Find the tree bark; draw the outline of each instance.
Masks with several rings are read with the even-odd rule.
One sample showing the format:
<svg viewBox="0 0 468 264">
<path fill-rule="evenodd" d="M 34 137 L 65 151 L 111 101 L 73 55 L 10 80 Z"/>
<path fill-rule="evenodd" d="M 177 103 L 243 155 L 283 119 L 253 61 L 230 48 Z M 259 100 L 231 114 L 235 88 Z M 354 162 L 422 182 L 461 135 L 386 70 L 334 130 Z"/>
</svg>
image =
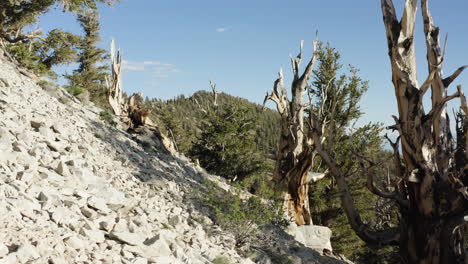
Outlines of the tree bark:
<svg viewBox="0 0 468 264">
<path fill-rule="evenodd" d="M 124 104 L 123 105 L 122 86 L 121 80 L 122 76 L 122 55 L 119 49 L 117 52 L 117 55 L 115 55 L 115 43 L 112 39 L 111 46 L 111 74 L 110 79 L 106 77 L 106 81 L 108 90 L 108 101 L 115 115 L 120 116 L 123 114 Z"/>
<path fill-rule="evenodd" d="M 434 26 L 427 0 L 421 0 L 421 4 L 426 42 L 429 76 L 420 88 L 416 76 L 416 60 L 414 50 L 414 33 L 417 5 L 418 0 L 406 0 L 402 19 L 398 21 L 392 0 L 381 0 L 382 9 L 387 36 L 389 53 L 392 71 L 392 79 L 398 104 L 399 117 L 394 117 L 396 122 L 395 128 L 401 137 L 404 168 L 401 176 L 400 194 L 409 203 L 407 208 L 400 207 L 401 222 L 400 231 L 400 250 L 403 263 L 464 263 L 463 236 L 463 219 L 466 203 L 464 196 L 466 189 L 462 183 L 465 177 L 464 173 L 458 170 L 453 158 L 455 152 L 447 110 L 447 102 L 462 95 L 461 89 L 452 95 L 448 95 L 448 86 L 464 68 L 460 68 L 455 74 L 446 79 L 442 79 L 442 64 L 444 55 L 440 48 L 439 37 L 439 28 Z M 422 104 L 424 95 L 430 87 L 432 96 L 432 107 L 426 115 Z"/>
<path fill-rule="evenodd" d="M 312 220 L 309 206 L 308 189 L 308 173 L 312 167 L 313 157 L 313 150 L 307 146 L 304 137 L 304 98 L 306 91 L 308 81 L 312 73 L 313 68 L 317 59 L 316 51 L 318 42 L 314 41 L 313 45 L 314 49 L 313 55 L 302 74 L 299 73 L 299 68 L 302 58 L 303 43 L 301 41 L 300 52 L 296 58 L 291 58 L 291 61 L 294 77 L 291 87 L 292 99 L 288 100 L 287 93 L 283 81 L 283 74 L 281 69 L 278 78 L 274 83 L 273 91 L 265 97 L 264 104 L 269 100 L 274 102 L 281 117 L 281 131 L 276 164 L 273 178 L 277 185 L 282 186 L 285 193 L 285 205 L 288 215 L 292 217 L 297 225 L 308 225 L 312 224 Z"/>
</svg>

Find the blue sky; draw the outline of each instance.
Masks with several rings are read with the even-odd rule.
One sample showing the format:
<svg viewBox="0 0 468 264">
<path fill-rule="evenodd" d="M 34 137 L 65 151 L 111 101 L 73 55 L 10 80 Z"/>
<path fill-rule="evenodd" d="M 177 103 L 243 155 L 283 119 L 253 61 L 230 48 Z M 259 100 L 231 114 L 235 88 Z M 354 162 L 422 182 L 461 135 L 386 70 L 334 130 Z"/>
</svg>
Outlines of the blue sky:
<svg viewBox="0 0 468 264">
<path fill-rule="evenodd" d="M 102 47 L 107 48 L 112 37 L 123 50 L 126 69 L 123 78 L 124 90 L 129 93 L 139 91 L 150 97 L 166 99 L 182 94 L 189 95 L 198 90 L 209 89 L 209 79 L 215 81 L 220 90 L 259 103 L 263 101 L 266 91 L 270 91 L 280 66 L 284 69 L 287 85 L 290 75 L 289 54 L 297 55 L 300 40 L 305 40 L 305 59 L 312 54 L 311 44 L 318 29 L 320 41 L 329 42 L 342 53 L 342 65 L 351 64 L 359 68 L 362 78 L 370 81 L 370 89 L 361 102 L 366 114 L 362 122 L 375 121 L 391 123 L 390 115 L 396 113 L 396 103 L 393 90 L 384 29 L 379 0 L 361 0 L 357 1 L 341 0 L 320 1 L 304 0 L 279 1 L 275 0 L 247 0 L 227 1 L 201 0 L 197 1 L 183 0 L 160 1 L 152 0 L 125 0 L 112 8 L 101 7 L 102 31 Z M 431 1 L 430 5 L 436 24 L 441 27 L 442 34 L 449 33 L 447 52 L 444 68 L 447 75 L 460 66 L 468 63 L 468 21 L 466 17 L 468 2 L 464 0 L 451 0 L 449 5 L 447 1 Z M 58 27 L 78 33 L 80 29 L 73 17 L 57 9 L 42 17 L 40 27 L 45 31 L 51 28 Z M 418 73 L 421 84 L 427 75 L 424 40 L 421 21 L 419 16 L 417 30 Z M 450 88 L 455 92 L 455 84 L 466 84 L 468 80 L 468 71 Z M 397 9 L 401 10 L 404 0 L 394 0 Z"/>
</svg>

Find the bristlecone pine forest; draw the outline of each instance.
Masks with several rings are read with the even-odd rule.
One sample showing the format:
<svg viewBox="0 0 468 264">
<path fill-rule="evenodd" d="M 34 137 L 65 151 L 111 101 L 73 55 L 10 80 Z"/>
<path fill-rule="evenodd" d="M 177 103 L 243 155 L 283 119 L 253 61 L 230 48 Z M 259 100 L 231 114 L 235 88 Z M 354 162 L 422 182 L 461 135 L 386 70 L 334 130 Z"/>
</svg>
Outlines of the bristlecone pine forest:
<svg viewBox="0 0 468 264">
<path fill-rule="evenodd" d="M 346 11 L 333 26 L 314 18 L 314 10 L 307 11 L 313 23 L 295 23 L 295 13 L 278 9 L 276 4 L 289 8 L 302 3 L 267 3 L 258 10 L 277 13 L 292 36 L 282 34 L 284 28 L 271 28 L 263 50 L 236 55 L 243 63 L 210 61 L 235 42 L 217 47 L 195 73 L 183 74 L 172 65 L 150 60 L 159 56 L 169 58 L 168 51 L 157 50 L 164 38 L 158 38 L 148 52 L 148 59 L 132 66 L 131 55 L 145 39 L 110 38 L 140 32 L 153 41 L 151 27 L 175 36 L 180 17 L 185 11 L 209 24 L 213 21 L 204 12 L 237 12 L 221 3 L 211 11 L 202 0 L 196 10 L 181 2 L 167 25 L 141 21 L 143 27 L 132 33 L 137 17 L 129 12 L 129 27 L 112 26 L 115 11 L 135 12 L 129 0 L 0 0 L 0 222 L 0 263 L 301 263 L 465 264 L 468 246 L 465 242 L 468 205 L 468 104 L 461 75 L 468 65 L 451 65 L 443 70 L 450 56 L 464 56 L 463 43 L 450 42 L 450 26 L 457 27 L 449 4 L 426 0 L 382 0 L 371 9 L 348 8 L 363 3 L 335 3 L 334 8 Z M 165 78 L 164 86 L 132 87 L 131 71 L 142 72 L 153 66 L 158 67 L 152 78 Z M 194 86 L 187 76 L 206 79 L 206 85 L 195 92 L 175 92 L 174 88 L 182 82 Z M 202 68 L 212 63 L 223 78 L 231 74 L 251 88 L 234 88 L 238 83 L 215 82 L 217 75 Z M 221 37 L 239 33 L 235 26 L 219 28 L 203 42 L 210 47 Z M 361 24 L 359 28 L 346 27 L 347 22 L 370 14 L 383 18 L 378 25 Z M 385 69 L 383 79 L 375 79 L 370 69 L 358 69 L 359 58 Z M 257 65 L 272 66 L 269 83 L 260 78 L 265 69 L 258 69 L 259 79 L 243 79 L 242 70 L 256 75 Z M 366 112 L 376 111 L 376 100 L 380 109 L 391 114 L 376 122 Z M 188 42 L 183 45 L 195 56 L 183 58 L 193 64 L 199 46 Z M 375 42 L 368 54 L 358 54 L 368 45 L 367 41 Z M 339 39 L 341 33 L 346 39 L 346 44 L 321 38 Z M 299 46 L 285 49 L 292 37 Z M 253 102 L 236 95 L 263 98 Z M 295 40 L 297 31 L 310 41 Z M 269 25 L 250 25 L 262 32 Z M 253 3 L 235 4 L 248 10 Z M 317 8 L 331 4 L 312 1 Z M 264 54 L 273 50 L 283 50 L 278 54 Z M 192 36 L 193 27 L 184 30 Z M 164 66 L 173 71 L 165 75 Z"/>
</svg>

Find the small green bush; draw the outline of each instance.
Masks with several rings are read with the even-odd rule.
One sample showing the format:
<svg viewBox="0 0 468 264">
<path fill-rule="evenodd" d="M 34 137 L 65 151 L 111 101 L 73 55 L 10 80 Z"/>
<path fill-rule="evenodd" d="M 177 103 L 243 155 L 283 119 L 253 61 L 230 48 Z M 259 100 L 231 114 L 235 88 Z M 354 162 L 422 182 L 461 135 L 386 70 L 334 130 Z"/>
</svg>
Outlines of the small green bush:
<svg viewBox="0 0 468 264">
<path fill-rule="evenodd" d="M 77 96 L 85 92 L 85 89 L 81 87 L 77 86 L 67 86 L 65 89 L 71 94 L 74 96 Z"/>
<path fill-rule="evenodd" d="M 27 44 L 23 43 L 15 43 L 7 45 L 7 50 L 22 66 L 38 75 L 45 75 L 52 72 L 41 62 L 40 57 L 36 55 L 33 51 L 30 50 Z"/>
<path fill-rule="evenodd" d="M 230 262 L 228 258 L 224 256 L 217 256 L 216 258 L 212 260 L 212 263 L 215 264 L 230 264 Z"/>
<path fill-rule="evenodd" d="M 114 119 L 114 115 L 108 111 L 101 111 L 99 115 L 100 115 L 100 119 L 113 126 L 116 126 L 117 124 L 115 120 Z"/>
<path fill-rule="evenodd" d="M 40 80 L 37 82 L 37 86 L 38 85 L 43 88 L 46 86 L 53 85 L 53 83 L 49 81 L 45 80 Z"/>
<path fill-rule="evenodd" d="M 272 200 L 263 200 L 255 196 L 251 196 L 250 198 L 242 199 L 239 192 L 226 192 L 215 183 L 207 180 L 196 192 L 196 197 L 202 205 L 208 209 L 214 222 L 220 226 L 224 230 L 233 234 L 236 240 L 236 246 L 240 247 L 255 239 L 258 232 L 269 224 L 275 224 L 283 222 L 284 215 L 282 209 L 281 202 Z"/>
</svg>

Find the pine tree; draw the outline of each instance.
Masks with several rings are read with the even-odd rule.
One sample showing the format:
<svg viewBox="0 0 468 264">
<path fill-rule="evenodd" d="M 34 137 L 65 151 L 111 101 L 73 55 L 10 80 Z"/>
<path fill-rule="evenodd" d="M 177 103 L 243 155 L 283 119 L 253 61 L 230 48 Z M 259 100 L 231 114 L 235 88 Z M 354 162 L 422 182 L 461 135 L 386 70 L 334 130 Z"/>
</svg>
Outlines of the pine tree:
<svg viewBox="0 0 468 264">
<path fill-rule="evenodd" d="M 105 50 L 96 46 L 100 39 L 99 33 L 100 27 L 99 17 L 97 11 L 92 11 L 78 14 L 78 19 L 85 33 L 80 45 L 80 52 L 78 60 L 80 64 L 78 69 L 71 75 L 66 75 L 70 82 L 69 87 L 78 87 L 86 89 L 89 92 L 91 101 L 92 101 L 101 106 L 107 106 L 106 96 L 105 79 L 107 67 L 104 63 L 108 56 Z"/>
<path fill-rule="evenodd" d="M 378 202 L 377 198 L 366 189 L 366 178 L 359 173 L 352 174 L 352 172 L 360 172 L 360 166 L 355 157 L 355 153 L 366 153 L 370 156 L 376 157 L 382 154 L 382 139 L 380 135 L 382 129 L 380 124 L 370 123 L 361 127 L 356 127 L 356 122 L 363 114 L 359 105 L 360 100 L 368 88 L 368 83 L 360 78 L 358 70 L 350 65 L 347 72 L 343 70 L 343 66 L 340 63 L 341 56 L 339 52 L 328 44 L 320 44 L 318 50 L 318 66 L 314 73 L 309 91 L 315 102 L 314 114 L 323 122 L 327 120 L 324 145 L 335 158 L 340 166 L 349 172 L 348 183 L 357 208 L 366 219 L 375 220 L 376 216 L 374 205 Z M 315 224 L 329 226 L 333 232 L 332 242 L 335 250 L 364 263 L 373 263 L 368 261 L 372 258 L 367 257 L 370 251 L 354 232 L 348 224 L 341 207 L 340 194 L 335 185 L 335 181 L 331 176 L 312 185 L 309 193 L 312 216 Z M 327 170 L 326 164 L 316 161 L 314 171 L 323 171 Z M 367 258 L 365 262 L 362 257 Z"/>
<path fill-rule="evenodd" d="M 77 58 L 77 47 L 80 43 L 78 36 L 72 34 L 59 29 L 53 29 L 45 37 L 39 30 L 25 31 L 26 28 L 30 28 L 33 24 L 39 22 L 39 17 L 47 12 L 55 5 L 61 6 L 63 10 L 76 14 L 87 12 L 94 12 L 97 8 L 97 3 L 104 3 L 112 5 L 115 0 L 36 0 L 32 1 L 28 0 L 8 0 L 6 1 L 0 1 L 0 42 L 22 66 L 40 75 L 50 73 L 53 66 L 63 64 L 74 62 Z"/>
<path fill-rule="evenodd" d="M 247 177 L 259 172 L 264 168 L 264 159 L 261 153 L 256 150 L 255 139 L 255 125 L 254 120 L 247 118 L 247 108 L 235 105 L 226 105 L 217 111 L 213 110 L 208 111 L 206 124 L 203 126 L 201 135 L 193 145 L 188 154 L 193 158 L 199 160 L 201 166 L 210 172 L 228 179 L 232 180 L 236 179 L 242 181 Z"/>
</svg>

